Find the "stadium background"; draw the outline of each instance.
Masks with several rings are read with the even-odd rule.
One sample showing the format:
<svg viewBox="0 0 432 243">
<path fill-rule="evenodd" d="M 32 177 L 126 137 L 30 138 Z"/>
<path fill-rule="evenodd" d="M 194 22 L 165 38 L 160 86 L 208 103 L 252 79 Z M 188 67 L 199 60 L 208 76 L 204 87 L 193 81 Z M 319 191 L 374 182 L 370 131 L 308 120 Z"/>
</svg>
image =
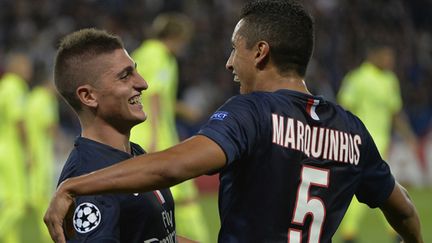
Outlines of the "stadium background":
<svg viewBox="0 0 432 243">
<path fill-rule="evenodd" d="M 184 139 L 194 133 L 210 112 L 232 95 L 236 94 L 238 87 L 233 83 L 231 74 L 223 68 L 231 49 L 230 38 L 240 7 L 246 1 L 238 0 L 94 0 L 58 1 L 42 0 L 0 0 L 0 74 L 4 71 L 5 57 L 10 51 L 26 52 L 33 62 L 35 74 L 31 83 L 32 87 L 52 77 L 53 58 L 56 46 L 60 37 L 74 30 L 86 27 L 103 28 L 122 37 L 128 50 L 133 51 L 146 36 L 146 32 L 153 18 L 159 13 L 169 11 L 182 11 L 195 21 L 195 33 L 192 43 L 179 59 L 181 70 L 179 98 L 201 113 L 201 122 L 191 123 L 177 119 L 180 136 Z M 390 159 L 395 175 L 407 185 L 420 212 L 426 242 L 432 242 L 432 211 L 429 204 L 432 200 L 431 180 L 432 142 L 431 124 L 432 110 L 432 34 L 431 0 L 353 0 L 349 1 L 335 0 L 304 0 L 306 6 L 310 9 L 316 20 L 316 47 L 306 80 L 313 93 L 323 95 L 333 100 L 344 75 L 362 61 L 365 41 L 370 36 L 391 43 L 397 51 L 396 72 L 400 80 L 405 109 L 422 146 L 416 156 L 409 151 L 399 137 L 395 133 Z M 57 173 L 72 146 L 72 141 L 79 133 L 79 125 L 69 107 L 59 98 L 60 131 L 57 136 L 55 152 Z M 216 204 L 217 176 L 198 178 L 197 182 L 202 191 L 202 201 L 211 231 L 211 239 L 215 241 L 219 223 Z M 369 213 L 363 222 L 362 242 L 388 242 L 382 224 L 375 213 Z M 31 226 L 22 225 L 32 240 Z"/>
</svg>

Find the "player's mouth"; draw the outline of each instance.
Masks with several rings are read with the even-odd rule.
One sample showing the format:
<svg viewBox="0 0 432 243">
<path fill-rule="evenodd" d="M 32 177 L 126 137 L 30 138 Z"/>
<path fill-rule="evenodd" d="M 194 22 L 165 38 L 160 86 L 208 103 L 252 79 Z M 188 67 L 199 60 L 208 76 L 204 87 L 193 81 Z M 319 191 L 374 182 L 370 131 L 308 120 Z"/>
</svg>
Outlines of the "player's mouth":
<svg viewBox="0 0 432 243">
<path fill-rule="evenodd" d="M 233 81 L 236 82 L 240 82 L 240 80 L 238 76 L 234 73 L 234 76 Z"/>
<path fill-rule="evenodd" d="M 141 94 L 137 95 L 136 95 L 129 99 L 128 102 L 129 104 L 134 105 L 141 105 Z"/>
</svg>

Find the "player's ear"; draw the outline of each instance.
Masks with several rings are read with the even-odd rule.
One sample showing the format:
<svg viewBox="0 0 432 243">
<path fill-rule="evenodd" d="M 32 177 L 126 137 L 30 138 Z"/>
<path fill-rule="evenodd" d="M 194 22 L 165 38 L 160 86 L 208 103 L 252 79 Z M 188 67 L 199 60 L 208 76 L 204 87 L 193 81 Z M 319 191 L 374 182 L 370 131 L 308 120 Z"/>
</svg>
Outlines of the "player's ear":
<svg viewBox="0 0 432 243">
<path fill-rule="evenodd" d="M 264 68 L 267 63 L 268 63 L 269 59 L 269 54 L 270 48 L 269 44 L 265 41 L 261 41 L 257 42 L 254 48 L 255 48 L 255 66 L 260 69 Z"/>
<path fill-rule="evenodd" d="M 96 108 L 98 104 L 97 97 L 94 91 L 95 91 L 93 87 L 91 85 L 87 84 L 79 86 L 76 90 L 76 94 L 82 104 L 89 107 Z"/>
</svg>

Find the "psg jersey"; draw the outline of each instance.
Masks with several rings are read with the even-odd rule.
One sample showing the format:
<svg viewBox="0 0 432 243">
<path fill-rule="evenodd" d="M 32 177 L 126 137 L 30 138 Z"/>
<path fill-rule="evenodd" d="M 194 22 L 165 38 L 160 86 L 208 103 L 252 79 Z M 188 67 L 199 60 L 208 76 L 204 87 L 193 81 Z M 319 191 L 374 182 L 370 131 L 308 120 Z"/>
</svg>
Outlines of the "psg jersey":
<svg viewBox="0 0 432 243">
<path fill-rule="evenodd" d="M 75 233 L 67 242 L 72 243 L 84 242 L 101 243 L 111 243 L 176 242 L 174 214 L 174 203 L 169 189 L 143 193 L 139 192 L 127 194 L 110 194 L 91 196 L 85 196 L 77 197 L 75 201 L 76 207 L 73 216 L 72 222 Z M 82 175 L 109 166 L 137 155 L 143 154 L 144 150 L 137 144 L 131 143 L 132 155 L 95 141 L 81 137 L 78 137 L 75 142 L 75 146 L 66 162 L 60 177 L 59 183 L 70 177 Z"/>
<path fill-rule="evenodd" d="M 288 90 L 280 90 L 275 92 L 256 92 L 231 98 L 212 115 L 207 124 L 203 126 L 199 133 L 213 140 L 224 150 L 227 159 L 226 166 L 220 171 L 219 207 L 221 222 L 221 229 L 219 235 L 219 242 L 266 242 L 317 243 L 331 242 L 332 237 L 341 221 L 353 196 L 370 207 L 377 207 L 387 199 L 394 187 L 395 181 L 387 164 L 382 160 L 368 131 L 359 119 L 339 106 L 322 98 Z"/>
</svg>

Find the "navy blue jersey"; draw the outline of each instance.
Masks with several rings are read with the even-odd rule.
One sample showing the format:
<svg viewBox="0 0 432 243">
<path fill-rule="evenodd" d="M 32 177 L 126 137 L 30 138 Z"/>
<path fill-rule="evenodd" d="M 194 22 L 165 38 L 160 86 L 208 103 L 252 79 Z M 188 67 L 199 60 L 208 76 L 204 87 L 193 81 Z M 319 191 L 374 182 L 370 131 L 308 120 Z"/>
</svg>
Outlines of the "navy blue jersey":
<svg viewBox="0 0 432 243">
<path fill-rule="evenodd" d="M 169 189 L 142 193 L 118 194 L 110 194 L 91 196 L 85 196 L 77 197 L 75 203 L 76 207 L 73 217 L 73 224 L 76 236 L 67 242 L 115 243 L 154 242 L 175 242 L 174 203 Z M 70 177 L 82 175 L 114 164 L 123 160 L 130 159 L 132 155 L 95 141 L 81 137 L 75 141 L 75 147 L 67 160 L 60 176 L 59 183 Z M 137 155 L 143 154 L 144 150 L 137 144 L 131 143 L 132 154 Z"/>
<path fill-rule="evenodd" d="M 276 92 L 258 92 L 233 97 L 216 111 L 198 133 L 215 141 L 226 152 L 227 164 L 220 172 L 219 206 L 221 222 L 219 242 L 262 242 L 319 243 L 330 242 L 353 196 L 372 207 L 377 207 L 388 198 L 394 187 L 395 182 L 388 166 L 381 158 L 371 137 L 365 127 L 359 119 L 339 106 L 327 101 L 322 98 L 288 90 L 280 90 Z"/>
</svg>

